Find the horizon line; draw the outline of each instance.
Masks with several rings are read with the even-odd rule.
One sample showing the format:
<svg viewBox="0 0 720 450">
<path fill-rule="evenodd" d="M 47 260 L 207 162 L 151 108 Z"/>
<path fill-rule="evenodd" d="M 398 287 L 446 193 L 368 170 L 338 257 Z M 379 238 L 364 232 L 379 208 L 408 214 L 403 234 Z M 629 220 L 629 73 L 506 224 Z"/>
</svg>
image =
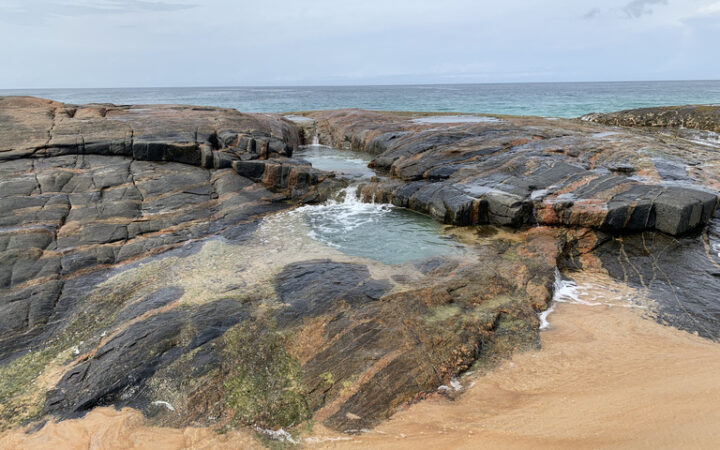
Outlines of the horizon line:
<svg viewBox="0 0 720 450">
<path fill-rule="evenodd" d="M 173 86 L 169 85 L 163 86 L 137 86 L 115 87 L 36 87 L 14 88 L 0 88 L 1 91 L 80 90 L 106 90 L 157 89 L 218 89 L 237 88 L 241 89 L 260 88 L 323 88 L 346 87 L 401 87 L 424 86 L 457 86 L 480 85 L 521 85 L 544 84 L 590 84 L 647 83 L 696 82 L 720 82 L 720 79 L 665 79 L 661 80 L 622 80 L 600 81 L 524 81 L 490 82 L 450 83 L 395 83 L 363 84 L 315 84 L 259 85 L 252 84 L 242 85 L 197 85 Z"/>
</svg>

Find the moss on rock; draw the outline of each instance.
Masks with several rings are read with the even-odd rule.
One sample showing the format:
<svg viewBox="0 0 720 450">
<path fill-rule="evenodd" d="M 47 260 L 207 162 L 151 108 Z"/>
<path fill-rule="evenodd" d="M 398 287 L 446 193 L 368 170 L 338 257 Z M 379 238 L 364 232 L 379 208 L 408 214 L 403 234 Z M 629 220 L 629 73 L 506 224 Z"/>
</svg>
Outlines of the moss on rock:
<svg viewBox="0 0 720 450">
<path fill-rule="evenodd" d="M 259 327 L 256 323 L 241 325 L 227 332 L 224 337 L 225 345 L 225 364 L 228 371 L 224 384 L 226 392 L 226 403 L 234 412 L 235 419 L 247 424 L 255 424 L 265 428 L 292 427 L 310 419 L 312 414 L 308 403 L 306 389 L 301 381 L 301 366 L 286 350 L 286 337 L 282 333 Z"/>
</svg>

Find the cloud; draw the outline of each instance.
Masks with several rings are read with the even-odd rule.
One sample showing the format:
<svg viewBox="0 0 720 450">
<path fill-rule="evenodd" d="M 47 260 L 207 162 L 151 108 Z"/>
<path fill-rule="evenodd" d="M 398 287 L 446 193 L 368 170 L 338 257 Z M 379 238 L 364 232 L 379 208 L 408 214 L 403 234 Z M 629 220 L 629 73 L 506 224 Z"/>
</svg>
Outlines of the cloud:
<svg viewBox="0 0 720 450">
<path fill-rule="evenodd" d="M 584 19 L 593 19 L 597 17 L 601 14 L 601 10 L 598 8 L 594 8 L 590 10 L 585 14 L 583 16 Z"/>
<path fill-rule="evenodd" d="M 588 20 L 598 19 L 602 17 L 619 15 L 629 19 L 636 19 L 646 15 L 651 15 L 653 12 L 653 5 L 667 5 L 669 0 L 633 0 L 621 7 L 609 8 L 604 10 L 599 8 L 593 8 L 587 11 L 581 18 Z"/>
<path fill-rule="evenodd" d="M 698 9 L 694 15 L 697 16 L 714 16 L 720 14 L 720 1 L 704 6 Z"/>
<path fill-rule="evenodd" d="M 615 80 L 719 78 L 720 58 L 714 58 L 720 29 L 720 0 L 667 0 L 667 6 L 657 2 L 639 5 L 640 11 L 655 10 L 637 19 L 623 9 L 634 0 L 547 0 L 543 2 L 512 0 L 497 2 L 470 0 L 366 0 L 360 1 L 311 0 L 0 0 L 0 42 L 7 43 L 0 51 L 0 88 L 69 87 L 332 84 Z M 206 70 L 200 65 L 188 64 L 189 55 L 199 55 L 208 60 L 222 60 L 226 70 Z"/>
<path fill-rule="evenodd" d="M 622 9 L 629 18 L 639 18 L 645 15 L 649 15 L 653 13 L 652 5 L 667 5 L 669 0 L 633 0 Z"/>
<path fill-rule="evenodd" d="M 16 18 L 36 20 L 54 16 L 80 16 L 104 14 L 123 14 L 137 12 L 172 12 L 196 7 L 196 4 L 176 3 L 161 1 L 139 0 L 48 0 L 35 2 L 19 1 L 10 0 L 0 7 L 0 13 L 7 14 Z"/>
<path fill-rule="evenodd" d="M 713 33 L 717 33 L 717 30 L 720 30 L 720 1 L 705 5 L 691 12 L 681 19 L 681 23 L 689 29 L 696 33 L 707 31 Z"/>
</svg>

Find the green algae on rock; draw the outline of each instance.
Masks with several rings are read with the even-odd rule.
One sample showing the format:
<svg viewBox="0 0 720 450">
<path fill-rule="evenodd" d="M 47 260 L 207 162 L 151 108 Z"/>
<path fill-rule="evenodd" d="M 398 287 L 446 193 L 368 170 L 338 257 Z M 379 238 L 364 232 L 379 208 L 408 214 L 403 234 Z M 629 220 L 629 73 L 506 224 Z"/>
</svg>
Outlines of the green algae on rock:
<svg viewBox="0 0 720 450">
<path fill-rule="evenodd" d="M 674 106 L 641 108 L 603 114 L 594 113 L 581 117 L 585 120 L 611 125 L 637 127 L 686 128 L 720 132 L 720 106 L 714 105 L 687 105 L 685 106 Z"/>
<path fill-rule="evenodd" d="M 224 365 L 228 366 L 224 384 L 226 404 L 234 411 L 234 418 L 246 424 L 269 428 L 280 427 L 288 428 L 302 423 L 311 418 L 312 414 L 308 400 L 307 390 L 302 383 L 302 374 L 300 364 L 288 354 L 285 342 L 287 338 L 280 333 L 269 330 L 256 323 L 231 329 L 223 338 L 225 346 Z"/>
</svg>

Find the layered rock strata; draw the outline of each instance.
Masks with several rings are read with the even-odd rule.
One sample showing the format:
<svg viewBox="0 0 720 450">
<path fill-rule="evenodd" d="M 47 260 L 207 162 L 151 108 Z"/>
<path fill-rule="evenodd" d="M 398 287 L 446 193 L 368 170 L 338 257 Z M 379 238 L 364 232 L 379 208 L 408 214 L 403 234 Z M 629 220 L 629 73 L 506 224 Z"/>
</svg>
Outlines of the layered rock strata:
<svg viewBox="0 0 720 450">
<path fill-rule="evenodd" d="M 279 116 L 260 114 L 244 114 L 230 109 L 169 105 L 123 106 L 100 104 L 77 106 L 29 97 L 0 98 L 0 161 L 31 160 L 71 155 L 91 155 L 124 157 L 135 161 L 174 162 L 211 170 L 232 169 L 255 181 L 262 181 L 266 187 L 283 190 L 296 197 L 304 195 L 314 185 L 322 182 L 326 175 L 291 157 L 299 142 L 298 129 L 289 121 Z M 22 189 L 23 179 L 4 185 L 5 189 Z"/>
<path fill-rule="evenodd" d="M 471 123 L 424 122 L 416 115 L 347 110 L 311 113 L 306 118 L 243 114 L 233 110 L 179 106 L 68 105 L 34 98 L 0 98 L 0 202 L 5 213 L 0 220 L 0 429 L 29 422 L 78 416 L 99 405 L 133 406 L 155 423 L 177 426 L 292 428 L 313 420 L 338 430 L 353 432 L 374 425 L 404 405 L 437 390 L 471 367 L 483 368 L 514 350 L 538 345 L 538 314 L 551 300 L 558 262 L 567 269 L 602 263 L 613 276 L 677 296 L 677 285 L 692 291 L 714 286 L 716 223 L 699 236 L 691 234 L 712 221 L 720 182 L 716 150 L 681 139 L 581 122 L 532 118 L 503 118 Z M 515 228 L 477 227 L 452 229 L 463 249 L 450 256 L 391 266 L 345 255 L 304 236 L 292 235 L 282 226 L 292 202 L 318 202 L 343 183 L 292 155 L 297 146 L 316 137 L 325 144 L 373 153 L 375 168 L 390 175 L 361 186 L 360 195 L 420 211 L 452 225 L 503 224 Z M 698 274 L 691 283 L 677 284 L 668 250 Z M 718 330 L 700 318 L 710 338 Z"/>
<path fill-rule="evenodd" d="M 443 222 L 456 225 L 492 224 L 513 226 L 540 225 L 587 227 L 617 233 L 656 229 L 674 236 L 699 229 L 709 221 L 717 204 L 718 179 L 715 173 L 705 171 L 703 166 L 717 163 L 717 157 L 706 160 L 686 142 L 665 142 L 657 137 L 569 121 L 528 118 L 511 118 L 477 123 L 441 124 L 441 118 L 426 124 L 405 114 L 378 113 L 356 110 L 315 112 L 309 115 L 316 120 L 322 142 L 334 146 L 376 154 L 373 164 L 377 169 L 387 171 L 391 179 L 363 186 L 362 195 L 428 214 Z"/>
</svg>

